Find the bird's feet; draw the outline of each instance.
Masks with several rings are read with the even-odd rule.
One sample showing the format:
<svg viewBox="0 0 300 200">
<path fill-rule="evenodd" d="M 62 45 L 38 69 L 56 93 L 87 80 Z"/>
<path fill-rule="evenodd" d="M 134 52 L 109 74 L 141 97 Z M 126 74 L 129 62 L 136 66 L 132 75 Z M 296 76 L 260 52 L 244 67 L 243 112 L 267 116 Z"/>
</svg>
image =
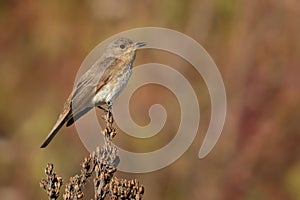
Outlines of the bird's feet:
<svg viewBox="0 0 300 200">
<path fill-rule="evenodd" d="M 104 112 L 101 116 L 102 119 L 107 122 L 108 119 L 109 121 L 109 118 L 112 118 L 112 111 L 111 113 L 112 108 L 112 104 L 111 102 L 107 102 L 107 104 L 106 102 L 107 108 L 104 107 L 99 105 L 98 107 L 97 105 L 98 108 L 104 111 Z"/>
</svg>

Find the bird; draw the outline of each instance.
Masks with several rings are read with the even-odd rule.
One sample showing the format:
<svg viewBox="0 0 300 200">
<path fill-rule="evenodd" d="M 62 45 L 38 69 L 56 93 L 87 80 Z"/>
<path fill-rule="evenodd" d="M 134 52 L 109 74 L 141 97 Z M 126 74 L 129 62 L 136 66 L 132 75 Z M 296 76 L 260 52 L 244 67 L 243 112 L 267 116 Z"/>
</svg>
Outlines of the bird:
<svg viewBox="0 0 300 200">
<path fill-rule="evenodd" d="M 99 59 L 79 78 L 65 103 L 62 111 L 53 127 L 41 146 L 41 148 L 45 148 L 64 125 L 67 127 L 73 124 L 77 120 L 93 108 L 97 107 L 103 110 L 107 110 L 102 106 L 106 106 L 111 109 L 113 102 L 124 88 L 126 85 L 132 73 L 132 68 L 136 55 L 137 49 L 146 45 L 146 42 L 133 42 L 131 39 L 123 37 L 118 37 L 110 42 L 104 49 L 103 53 Z"/>
</svg>

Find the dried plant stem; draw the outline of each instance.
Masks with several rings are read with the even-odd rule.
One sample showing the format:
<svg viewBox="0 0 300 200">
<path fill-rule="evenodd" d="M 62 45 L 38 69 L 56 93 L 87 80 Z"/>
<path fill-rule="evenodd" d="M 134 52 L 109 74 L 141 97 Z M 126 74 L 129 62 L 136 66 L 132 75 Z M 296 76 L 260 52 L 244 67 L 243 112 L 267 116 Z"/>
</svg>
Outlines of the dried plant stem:
<svg viewBox="0 0 300 200">
<path fill-rule="evenodd" d="M 59 196 L 59 191 L 62 185 L 62 178 L 58 176 L 57 176 L 55 172 L 53 172 L 53 164 L 51 164 L 49 163 L 45 169 L 46 179 L 42 179 L 40 183 L 40 187 L 42 187 L 46 192 L 48 196 L 49 200 L 56 200 Z"/>
<path fill-rule="evenodd" d="M 65 191 L 63 195 L 63 200 L 69 200 L 82 199 L 84 194 L 82 191 L 87 181 L 95 171 L 95 178 L 93 179 L 94 185 L 94 200 L 103 200 L 108 194 L 112 200 L 124 199 L 141 200 L 144 193 L 144 187 L 136 180 L 119 179 L 113 176 L 116 171 L 120 160 L 117 154 L 117 149 L 114 145 L 111 140 L 116 134 L 116 129 L 112 125 L 114 120 L 111 112 L 109 109 L 104 118 L 106 126 L 103 132 L 105 138 L 105 142 L 104 146 L 100 148 L 98 147 L 95 152 L 91 153 L 88 157 L 85 158 L 81 166 L 81 173 L 70 178 L 68 183 L 66 184 Z M 49 198 L 54 200 L 58 198 L 59 194 L 59 190 L 62 184 L 62 179 L 52 172 L 53 168 L 53 164 L 48 164 L 45 171 L 48 178 L 41 180 L 40 185 L 46 191 Z"/>
</svg>

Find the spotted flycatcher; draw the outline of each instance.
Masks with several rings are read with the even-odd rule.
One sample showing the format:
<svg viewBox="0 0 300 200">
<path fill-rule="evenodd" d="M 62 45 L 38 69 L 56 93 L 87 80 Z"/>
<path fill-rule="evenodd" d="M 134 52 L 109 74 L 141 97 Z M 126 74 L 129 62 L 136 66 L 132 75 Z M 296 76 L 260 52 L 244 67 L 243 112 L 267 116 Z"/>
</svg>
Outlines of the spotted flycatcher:
<svg viewBox="0 0 300 200">
<path fill-rule="evenodd" d="M 107 45 L 103 54 L 98 61 L 91 66 L 89 70 L 84 73 L 79 79 L 73 90 L 65 103 L 62 113 L 59 116 L 54 126 L 40 148 L 46 147 L 65 123 L 67 127 L 71 125 L 78 119 L 94 107 L 98 107 L 103 109 L 102 105 L 107 105 L 110 110 L 113 101 L 124 88 L 130 78 L 132 71 L 132 67 L 136 54 L 137 49 L 145 45 L 143 42 L 137 42 L 135 43 L 131 40 L 127 38 L 118 38 Z"/>
</svg>

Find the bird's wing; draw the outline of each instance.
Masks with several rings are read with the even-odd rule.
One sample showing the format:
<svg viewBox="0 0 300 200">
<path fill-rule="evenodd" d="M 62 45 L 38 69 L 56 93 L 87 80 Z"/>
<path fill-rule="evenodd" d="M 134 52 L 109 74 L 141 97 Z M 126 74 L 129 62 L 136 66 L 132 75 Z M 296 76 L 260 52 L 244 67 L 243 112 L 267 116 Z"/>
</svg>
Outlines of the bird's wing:
<svg viewBox="0 0 300 200">
<path fill-rule="evenodd" d="M 92 99 L 94 96 L 96 91 L 95 89 L 97 86 L 102 80 L 106 70 L 110 65 L 114 62 L 115 58 L 109 58 L 111 57 L 107 58 L 106 58 L 101 61 L 96 63 L 86 72 L 81 76 L 72 93 L 72 112 L 75 113 L 79 112 L 85 108 L 86 107 L 93 107 L 92 103 Z"/>
<path fill-rule="evenodd" d="M 96 63 L 86 72 L 79 78 L 78 82 L 70 95 L 64 105 L 63 111 L 59 116 L 55 124 L 43 143 L 42 142 L 41 149 L 47 146 L 58 132 L 65 123 L 67 123 L 67 126 L 71 125 L 74 121 L 90 110 L 94 106 L 90 104 L 93 97 L 98 86 L 102 79 L 101 80 L 102 75 L 107 67 L 105 66 L 111 66 L 115 59 L 113 58 L 108 58 L 104 59 L 101 59 Z"/>
<path fill-rule="evenodd" d="M 93 98 L 98 91 L 111 79 L 113 71 L 112 69 L 117 65 L 120 60 L 112 57 L 108 57 L 101 62 L 99 62 L 94 65 L 81 77 L 76 85 L 75 89 L 73 91 L 71 108 L 72 112 L 71 117 L 67 122 L 67 126 L 69 126 L 95 106 L 92 101 Z M 109 66 L 107 67 L 101 67 L 103 66 Z"/>
</svg>

